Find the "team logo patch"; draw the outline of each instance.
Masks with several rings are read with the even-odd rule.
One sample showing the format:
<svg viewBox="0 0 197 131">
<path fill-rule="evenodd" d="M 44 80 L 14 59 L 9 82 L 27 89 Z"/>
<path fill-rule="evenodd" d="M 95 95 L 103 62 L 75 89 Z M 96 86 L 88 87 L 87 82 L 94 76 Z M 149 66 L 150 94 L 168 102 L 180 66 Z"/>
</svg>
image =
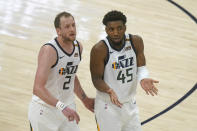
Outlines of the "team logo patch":
<svg viewBox="0 0 197 131">
<path fill-rule="evenodd" d="M 119 60 L 112 63 L 112 67 L 115 71 L 115 69 L 126 68 L 133 65 L 134 64 L 133 61 L 133 57 L 127 58 L 126 59 L 126 55 L 122 55 L 124 56 L 119 56 L 118 59 Z"/>
<path fill-rule="evenodd" d="M 68 62 L 66 66 L 67 67 L 63 67 L 59 69 L 58 73 L 61 75 L 71 74 L 75 74 L 77 72 L 78 66 L 79 65 L 73 65 L 73 62 Z"/>
<path fill-rule="evenodd" d="M 65 75 L 66 73 L 66 69 L 64 68 L 60 68 L 59 71 L 60 76 L 61 75 Z"/>
</svg>

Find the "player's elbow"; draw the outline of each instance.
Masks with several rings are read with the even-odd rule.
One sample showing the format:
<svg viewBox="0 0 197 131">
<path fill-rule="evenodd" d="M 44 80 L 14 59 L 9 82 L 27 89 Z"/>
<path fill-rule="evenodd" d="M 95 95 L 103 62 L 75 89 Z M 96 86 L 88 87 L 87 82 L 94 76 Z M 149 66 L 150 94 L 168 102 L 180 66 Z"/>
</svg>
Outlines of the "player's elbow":
<svg viewBox="0 0 197 131">
<path fill-rule="evenodd" d="M 40 92 L 42 92 L 42 87 L 37 85 L 34 85 L 33 92 L 34 95 L 39 96 Z"/>
<path fill-rule="evenodd" d="M 103 79 L 99 77 L 92 77 L 92 81 L 94 86 L 97 87 L 101 81 Z"/>
<path fill-rule="evenodd" d="M 34 86 L 33 90 L 33 94 L 37 96 L 39 91 L 39 90 L 37 86 Z"/>
</svg>

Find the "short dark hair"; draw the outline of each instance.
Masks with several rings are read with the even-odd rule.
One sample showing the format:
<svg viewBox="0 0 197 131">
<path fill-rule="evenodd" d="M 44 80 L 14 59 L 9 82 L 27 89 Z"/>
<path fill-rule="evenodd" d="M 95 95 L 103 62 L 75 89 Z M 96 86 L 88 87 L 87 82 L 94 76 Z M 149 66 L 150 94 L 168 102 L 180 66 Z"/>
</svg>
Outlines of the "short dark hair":
<svg viewBox="0 0 197 131">
<path fill-rule="evenodd" d="M 69 13 L 64 11 L 56 15 L 54 22 L 54 24 L 55 28 L 59 28 L 60 26 L 60 18 L 64 16 L 64 17 L 68 17 L 72 16 L 74 20 L 74 17 Z"/>
<path fill-rule="evenodd" d="M 106 24 L 111 21 L 116 21 L 121 20 L 125 26 L 125 23 L 126 25 L 127 20 L 126 16 L 121 12 L 116 10 L 113 10 L 109 12 L 104 16 L 102 23 L 103 22 L 104 25 L 108 25 Z"/>
</svg>

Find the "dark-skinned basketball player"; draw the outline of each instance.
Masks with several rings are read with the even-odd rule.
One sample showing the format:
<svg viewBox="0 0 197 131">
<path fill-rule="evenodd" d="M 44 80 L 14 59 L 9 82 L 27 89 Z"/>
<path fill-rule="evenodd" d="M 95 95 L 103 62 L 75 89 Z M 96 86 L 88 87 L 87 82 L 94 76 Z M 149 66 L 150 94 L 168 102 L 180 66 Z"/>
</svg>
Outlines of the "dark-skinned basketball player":
<svg viewBox="0 0 197 131">
<path fill-rule="evenodd" d="M 146 64 L 144 52 L 144 46 L 143 41 L 141 37 L 137 35 L 125 34 L 126 30 L 126 17 L 123 13 L 119 11 L 114 10 L 109 12 L 104 16 L 103 21 L 107 35 L 107 37 L 97 43 L 93 47 L 91 51 L 90 64 L 91 75 L 93 83 L 97 91 L 95 102 L 95 113 L 99 131 L 141 131 L 141 126 L 138 113 L 139 112 L 136 103 L 135 97 L 136 93 L 137 83 L 139 82 L 141 86 L 147 94 L 151 94 L 152 96 L 157 95 L 158 91 L 154 84 L 159 82 L 150 78 Z"/>
</svg>

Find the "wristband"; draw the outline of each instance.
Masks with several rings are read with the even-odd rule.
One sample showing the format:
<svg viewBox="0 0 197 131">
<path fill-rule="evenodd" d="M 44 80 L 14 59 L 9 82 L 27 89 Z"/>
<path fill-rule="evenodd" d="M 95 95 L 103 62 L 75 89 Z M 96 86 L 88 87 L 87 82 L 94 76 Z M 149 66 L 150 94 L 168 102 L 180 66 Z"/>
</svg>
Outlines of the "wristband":
<svg viewBox="0 0 197 131">
<path fill-rule="evenodd" d="M 62 111 L 65 107 L 66 109 L 66 106 L 63 102 L 59 101 L 58 101 L 56 105 L 56 108 Z"/>
<path fill-rule="evenodd" d="M 137 70 L 138 70 L 137 73 L 137 80 L 139 83 L 142 79 L 147 78 L 149 77 L 149 73 L 147 68 L 145 67 L 147 66 L 140 66 L 142 67 L 138 67 Z"/>
</svg>

